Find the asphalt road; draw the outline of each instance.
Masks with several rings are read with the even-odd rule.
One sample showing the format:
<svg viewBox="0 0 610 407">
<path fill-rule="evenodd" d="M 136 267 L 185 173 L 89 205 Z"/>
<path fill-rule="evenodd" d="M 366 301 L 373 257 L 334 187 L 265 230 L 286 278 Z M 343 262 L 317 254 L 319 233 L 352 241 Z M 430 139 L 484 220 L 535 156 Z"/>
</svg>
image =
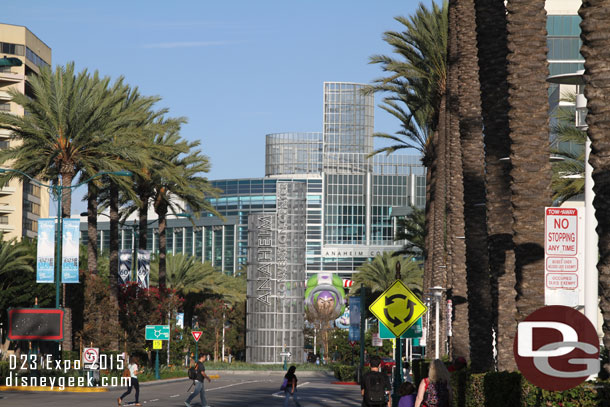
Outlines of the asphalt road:
<svg viewBox="0 0 610 407">
<path fill-rule="evenodd" d="M 279 392 L 283 376 L 279 373 L 255 372 L 257 373 L 220 374 L 220 378 L 205 384 L 207 401 L 212 407 L 261 406 L 268 407 L 283 406 L 284 394 Z M 117 389 L 111 388 L 108 392 L 98 393 L 34 392 L 0 392 L 0 406 L 27 407 L 43 405 L 47 407 L 85 406 L 89 407 L 116 406 L 118 397 L 124 392 L 123 388 Z M 329 376 L 299 376 L 297 370 L 298 384 L 298 396 L 303 407 L 334 406 L 361 406 L 360 386 L 350 385 L 334 385 L 330 383 L 335 379 Z M 191 382 L 186 380 L 144 385 L 140 387 L 140 404 L 149 407 L 182 407 L 188 395 L 187 391 Z M 123 405 L 134 401 L 134 391 L 125 399 Z M 192 405 L 199 406 L 199 399 L 197 395 Z M 289 405 L 294 406 L 291 400 Z"/>
</svg>

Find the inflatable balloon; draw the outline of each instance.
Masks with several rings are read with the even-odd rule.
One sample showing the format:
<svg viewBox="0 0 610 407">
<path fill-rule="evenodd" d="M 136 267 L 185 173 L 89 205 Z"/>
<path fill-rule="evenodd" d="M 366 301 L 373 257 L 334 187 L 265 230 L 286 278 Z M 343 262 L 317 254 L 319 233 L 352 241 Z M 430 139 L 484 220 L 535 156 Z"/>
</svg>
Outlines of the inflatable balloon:
<svg viewBox="0 0 610 407">
<path fill-rule="evenodd" d="M 305 311 L 316 319 L 329 320 L 334 319 L 343 314 L 345 307 L 345 292 L 343 288 L 343 281 L 338 277 L 330 273 L 321 273 L 313 276 L 307 281 L 305 295 Z"/>
</svg>

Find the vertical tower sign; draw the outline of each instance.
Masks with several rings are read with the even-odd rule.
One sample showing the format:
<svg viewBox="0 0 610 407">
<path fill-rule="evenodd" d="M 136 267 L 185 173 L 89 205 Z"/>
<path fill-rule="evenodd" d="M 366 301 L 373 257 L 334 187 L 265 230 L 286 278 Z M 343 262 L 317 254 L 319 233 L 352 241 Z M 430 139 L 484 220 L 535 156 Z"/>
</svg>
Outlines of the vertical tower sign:
<svg viewBox="0 0 610 407">
<path fill-rule="evenodd" d="M 292 358 L 303 354 L 303 347 L 305 260 L 306 184 L 299 182 L 278 181 L 276 185 L 276 212 L 251 214 L 248 219 L 247 317 L 246 358 L 249 363 L 282 363 L 283 359 L 280 353 L 290 353 Z"/>
</svg>

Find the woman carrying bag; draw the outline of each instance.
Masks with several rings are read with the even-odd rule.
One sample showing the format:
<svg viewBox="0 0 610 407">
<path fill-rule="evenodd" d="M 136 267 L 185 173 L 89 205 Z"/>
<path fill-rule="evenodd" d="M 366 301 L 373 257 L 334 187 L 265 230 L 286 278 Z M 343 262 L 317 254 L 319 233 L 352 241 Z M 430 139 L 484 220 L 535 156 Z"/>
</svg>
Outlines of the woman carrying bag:
<svg viewBox="0 0 610 407">
<path fill-rule="evenodd" d="M 298 400 L 296 392 L 297 388 L 297 378 L 295 374 L 296 368 L 295 366 L 291 366 L 284 377 L 284 381 L 280 389 L 285 391 L 285 398 L 284 407 L 288 407 L 289 397 L 292 396 L 294 402 L 297 407 L 300 407 L 300 404 Z"/>
</svg>

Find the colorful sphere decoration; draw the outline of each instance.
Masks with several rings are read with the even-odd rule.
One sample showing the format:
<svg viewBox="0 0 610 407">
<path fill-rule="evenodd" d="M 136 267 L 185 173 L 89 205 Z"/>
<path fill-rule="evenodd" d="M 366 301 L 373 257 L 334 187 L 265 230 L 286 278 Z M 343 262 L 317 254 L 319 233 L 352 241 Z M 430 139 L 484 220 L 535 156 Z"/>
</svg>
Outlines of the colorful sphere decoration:
<svg viewBox="0 0 610 407">
<path fill-rule="evenodd" d="M 305 295 L 305 310 L 315 318 L 325 320 L 332 320 L 342 315 L 345 309 L 346 297 L 343 287 L 343 281 L 338 277 L 330 273 L 320 273 L 313 276 L 307 281 Z"/>
</svg>

